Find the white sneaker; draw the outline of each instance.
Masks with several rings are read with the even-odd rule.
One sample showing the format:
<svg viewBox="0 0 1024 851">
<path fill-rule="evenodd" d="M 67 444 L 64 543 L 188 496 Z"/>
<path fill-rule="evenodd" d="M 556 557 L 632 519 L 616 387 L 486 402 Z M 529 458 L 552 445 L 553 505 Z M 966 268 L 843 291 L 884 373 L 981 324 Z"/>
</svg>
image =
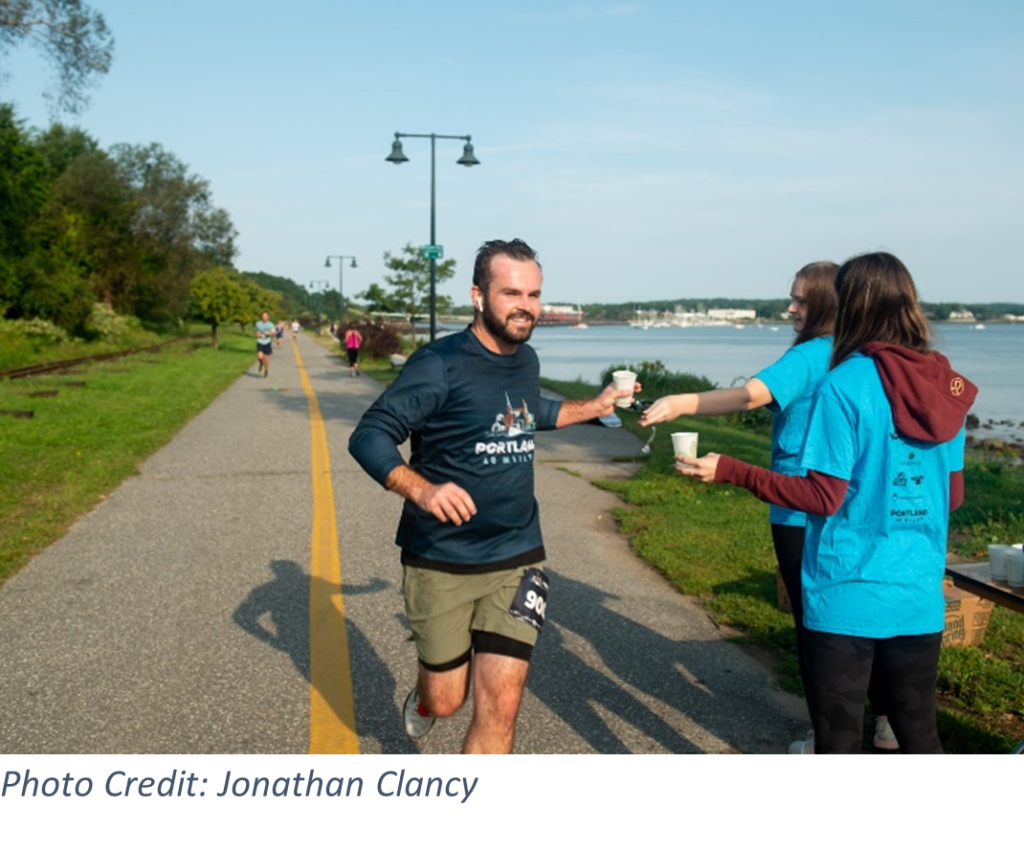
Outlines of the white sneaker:
<svg viewBox="0 0 1024 851">
<path fill-rule="evenodd" d="M 403 710 L 406 733 L 412 738 L 417 739 L 427 735 L 436 720 L 423 705 L 419 699 L 415 686 L 410 692 L 406 699 Z"/>
<path fill-rule="evenodd" d="M 899 744 L 892 728 L 885 715 L 881 715 L 876 718 L 875 734 L 873 743 L 876 748 L 886 750 L 899 750 Z"/>
<path fill-rule="evenodd" d="M 811 730 L 806 740 L 798 740 L 791 743 L 789 747 L 788 753 L 792 755 L 814 755 L 814 734 Z"/>
</svg>

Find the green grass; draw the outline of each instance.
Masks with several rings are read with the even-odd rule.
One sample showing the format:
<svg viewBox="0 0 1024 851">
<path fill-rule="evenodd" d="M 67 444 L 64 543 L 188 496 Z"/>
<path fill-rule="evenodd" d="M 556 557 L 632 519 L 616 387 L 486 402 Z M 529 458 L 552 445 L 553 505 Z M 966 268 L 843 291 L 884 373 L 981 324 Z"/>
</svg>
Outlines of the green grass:
<svg viewBox="0 0 1024 851">
<path fill-rule="evenodd" d="M 125 478 L 137 472 L 139 463 L 158 449 L 254 362 L 251 337 L 221 331 L 221 347 L 215 351 L 206 340 L 191 340 L 161 350 L 79 368 L 74 373 L 0 382 L 0 410 L 34 411 L 32 419 L 0 417 L 0 523 L 0 581 L 27 562 L 31 556 L 59 538 L 75 518 L 92 507 Z M 56 395 L 46 397 L 29 394 L 56 390 Z M 68 354 L 64 357 L 82 357 L 82 352 Z M 63 357 L 44 357 L 40 360 L 57 360 Z"/>
<path fill-rule="evenodd" d="M 801 694 L 792 618 L 777 608 L 774 555 L 766 506 L 741 489 L 697 483 L 676 474 L 668 434 L 674 430 L 699 431 L 701 455 L 712 450 L 764 466 L 770 459 L 770 435 L 759 423 L 752 429 L 732 417 L 684 418 L 660 427 L 647 462 L 631 480 L 597 483 L 620 496 L 627 506 L 615 513 L 635 552 L 671 580 L 683 592 L 698 598 L 718 622 L 741 632 L 742 640 L 769 650 L 778 661 L 777 673 L 782 687 Z M 943 648 L 939 672 L 940 726 L 944 747 L 952 753 L 1007 753 L 1024 735 L 1024 616 L 996 606 L 982 646 Z M 969 454 L 965 469 L 965 505 L 951 516 L 949 550 L 968 560 L 985 560 L 987 544 L 1024 540 L 1024 469 L 1007 459 Z M 598 388 L 583 382 L 543 381 L 544 385 L 570 398 L 593 397 Z M 646 440 L 650 432 L 637 426 L 637 414 L 620 412 L 624 425 Z"/>
</svg>

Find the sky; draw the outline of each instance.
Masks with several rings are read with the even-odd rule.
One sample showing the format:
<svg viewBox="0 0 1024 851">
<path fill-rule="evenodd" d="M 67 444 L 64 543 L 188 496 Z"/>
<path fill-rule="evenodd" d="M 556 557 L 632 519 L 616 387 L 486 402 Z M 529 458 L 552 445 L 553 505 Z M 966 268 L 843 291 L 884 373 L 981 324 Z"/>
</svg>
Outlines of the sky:
<svg viewBox="0 0 1024 851">
<path fill-rule="evenodd" d="M 83 128 L 102 145 L 159 143 L 210 184 L 215 205 L 226 209 L 239 232 L 237 268 L 283 276 L 314 289 L 339 286 L 337 261 L 325 269 L 326 255 L 354 255 L 341 280 L 347 299 L 384 279 L 384 253 L 430 242 L 430 139 L 403 139 L 407 164 L 386 163 L 395 133 L 471 136 L 479 167 L 461 167 L 462 140 L 436 140 L 436 232 L 445 257 L 457 261 L 456 276 L 439 290 L 467 306 L 474 254 L 483 240 L 520 237 L 535 247 L 543 267 L 546 303 L 622 303 L 681 298 L 785 298 L 794 272 L 806 263 L 883 249 L 907 264 L 925 302 L 1024 302 L 1016 248 L 1024 230 L 1024 4 L 1018 0 L 928 0 L 641 2 L 330 0 L 87 0 L 104 17 L 115 39 L 113 64 L 79 115 L 53 114 L 42 94 L 53 78 L 43 58 L 25 45 L 4 58 L 0 94 L 30 126 L 45 127 L 54 119 Z"/>
</svg>

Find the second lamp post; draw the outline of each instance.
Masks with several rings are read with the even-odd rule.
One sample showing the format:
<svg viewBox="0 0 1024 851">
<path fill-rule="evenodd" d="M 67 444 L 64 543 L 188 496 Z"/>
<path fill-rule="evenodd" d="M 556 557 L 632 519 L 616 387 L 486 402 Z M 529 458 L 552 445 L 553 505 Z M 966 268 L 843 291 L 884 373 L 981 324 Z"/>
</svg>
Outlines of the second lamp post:
<svg viewBox="0 0 1024 851">
<path fill-rule="evenodd" d="M 331 268 L 331 259 L 336 259 L 340 262 L 338 263 L 339 275 L 339 297 L 340 301 L 339 308 L 339 324 L 343 317 L 345 310 L 345 303 L 343 291 L 343 268 L 345 259 L 351 260 L 350 268 L 357 268 L 356 257 L 348 255 L 328 255 L 325 262 L 325 267 Z"/>
</svg>

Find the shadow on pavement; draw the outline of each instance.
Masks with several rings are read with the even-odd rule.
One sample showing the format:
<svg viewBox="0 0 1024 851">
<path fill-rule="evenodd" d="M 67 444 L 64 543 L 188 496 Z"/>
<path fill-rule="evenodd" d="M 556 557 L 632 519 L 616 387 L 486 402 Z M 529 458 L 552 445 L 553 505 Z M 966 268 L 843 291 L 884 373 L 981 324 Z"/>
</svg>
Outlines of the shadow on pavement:
<svg viewBox="0 0 1024 851">
<path fill-rule="evenodd" d="M 273 648 L 289 656 L 293 664 L 308 683 L 310 676 L 310 623 L 309 610 L 312 581 L 327 584 L 321 579 L 314 580 L 294 561 L 275 560 L 268 565 L 274 579 L 253 589 L 233 613 L 233 621 L 243 630 Z M 391 673 L 362 632 L 348 619 L 346 624 L 355 703 L 357 710 L 357 734 L 361 737 L 371 737 L 379 742 L 382 753 L 409 753 L 409 744 L 403 732 L 403 722 L 394 704 L 395 681 Z M 342 598 L 379 593 L 391 587 L 383 579 L 375 578 L 366 584 L 357 586 L 342 584 Z M 339 714 L 341 707 L 333 707 Z"/>
</svg>

